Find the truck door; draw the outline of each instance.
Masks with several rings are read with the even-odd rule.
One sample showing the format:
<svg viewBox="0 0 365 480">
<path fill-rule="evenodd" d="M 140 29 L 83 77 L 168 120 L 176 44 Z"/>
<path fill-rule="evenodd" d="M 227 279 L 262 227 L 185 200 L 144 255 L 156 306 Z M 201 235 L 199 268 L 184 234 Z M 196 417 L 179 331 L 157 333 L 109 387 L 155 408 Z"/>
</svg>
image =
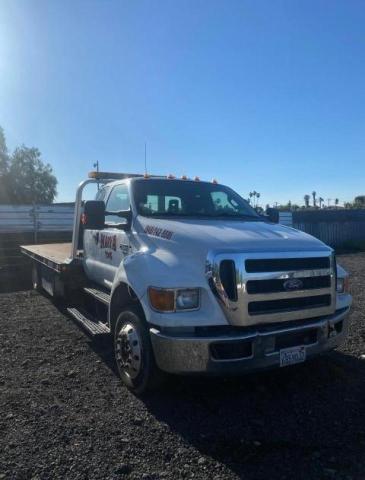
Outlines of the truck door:
<svg viewBox="0 0 365 480">
<path fill-rule="evenodd" d="M 110 212 L 126 211 L 130 209 L 130 199 L 127 184 L 118 184 L 113 187 L 106 201 L 106 211 L 111 213 L 105 217 L 106 227 L 102 230 L 85 230 L 84 237 L 84 256 L 85 268 L 89 278 L 93 280 L 99 284 L 110 288 L 115 276 L 117 270 L 124 257 L 129 253 L 130 244 L 129 233 L 116 226 L 122 223 L 124 219 Z"/>
</svg>

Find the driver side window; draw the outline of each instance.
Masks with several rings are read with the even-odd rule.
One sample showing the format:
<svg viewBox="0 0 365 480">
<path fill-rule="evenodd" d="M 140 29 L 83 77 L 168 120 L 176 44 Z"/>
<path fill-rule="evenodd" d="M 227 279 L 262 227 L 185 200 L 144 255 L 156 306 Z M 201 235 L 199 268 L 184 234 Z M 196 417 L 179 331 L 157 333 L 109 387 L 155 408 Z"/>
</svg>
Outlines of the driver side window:
<svg viewBox="0 0 365 480">
<path fill-rule="evenodd" d="M 106 211 L 110 212 L 125 211 L 130 210 L 130 201 L 127 184 L 122 184 L 120 185 L 116 185 L 112 190 L 108 199 L 106 206 Z M 105 219 L 106 223 L 112 223 L 110 222 L 119 223 L 121 220 L 119 216 L 113 215 L 106 215 Z"/>
</svg>

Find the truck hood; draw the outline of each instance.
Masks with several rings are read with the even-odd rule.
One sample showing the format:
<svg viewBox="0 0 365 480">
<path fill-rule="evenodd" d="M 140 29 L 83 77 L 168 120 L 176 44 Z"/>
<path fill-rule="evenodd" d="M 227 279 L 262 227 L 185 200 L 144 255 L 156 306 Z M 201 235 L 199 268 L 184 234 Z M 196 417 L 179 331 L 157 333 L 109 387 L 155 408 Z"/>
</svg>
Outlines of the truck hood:
<svg viewBox="0 0 365 480">
<path fill-rule="evenodd" d="M 135 221 L 135 228 L 146 247 L 168 250 L 181 256 L 193 256 L 201 254 L 206 255 L 209 250 L 218 250 L 250 252 L 258 252 L 262 251 L 269 252 L 306 251 L 330 251 L 331 249 L 319 240 L 303 232 L 277 224 L 268 223 L 261 221 L 250 221 L 198 219 L 181 219 L 177 220 L 149 218 L 138 216 Z"/>
</svg>

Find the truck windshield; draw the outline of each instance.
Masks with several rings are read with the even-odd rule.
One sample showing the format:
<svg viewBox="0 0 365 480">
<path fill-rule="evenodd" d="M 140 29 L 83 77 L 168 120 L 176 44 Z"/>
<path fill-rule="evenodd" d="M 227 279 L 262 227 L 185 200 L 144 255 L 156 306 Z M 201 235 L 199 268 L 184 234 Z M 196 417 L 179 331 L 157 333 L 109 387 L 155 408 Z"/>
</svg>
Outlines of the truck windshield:
<svg viewBox="0 0 365 480">
<path fill-rule="evenodd" d="M 133 184 L 133 193 L 136 206 L 139 214 L 144 216 L 153 217 L 202 217 L 222 219 L 229 217 L 230 218 L 259 221 L 260 217 L 250 205 L 236 193 L 228 187 L 216 184 L 203 182 L 180 180 L 138 179 Z"/>
</svg>

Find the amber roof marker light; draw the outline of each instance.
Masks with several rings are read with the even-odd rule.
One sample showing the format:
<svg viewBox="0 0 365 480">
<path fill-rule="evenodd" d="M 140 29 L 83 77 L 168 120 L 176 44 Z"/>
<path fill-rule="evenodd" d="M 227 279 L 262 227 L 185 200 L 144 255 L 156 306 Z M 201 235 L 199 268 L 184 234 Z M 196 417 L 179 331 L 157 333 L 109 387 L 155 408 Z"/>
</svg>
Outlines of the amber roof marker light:
<svg viewBox="0 0 365 480">
<path fill-rule="evenodd" d="M 131 178 L 138 177 L 142 177 L 144 176 L 140 174 L 130 173 L 126 173 L 106 172 L 102 172 L 92 171 L 88 173 L 88 177 L 91 179 L 100 180 L 114 180 Z"/>
</svg>

